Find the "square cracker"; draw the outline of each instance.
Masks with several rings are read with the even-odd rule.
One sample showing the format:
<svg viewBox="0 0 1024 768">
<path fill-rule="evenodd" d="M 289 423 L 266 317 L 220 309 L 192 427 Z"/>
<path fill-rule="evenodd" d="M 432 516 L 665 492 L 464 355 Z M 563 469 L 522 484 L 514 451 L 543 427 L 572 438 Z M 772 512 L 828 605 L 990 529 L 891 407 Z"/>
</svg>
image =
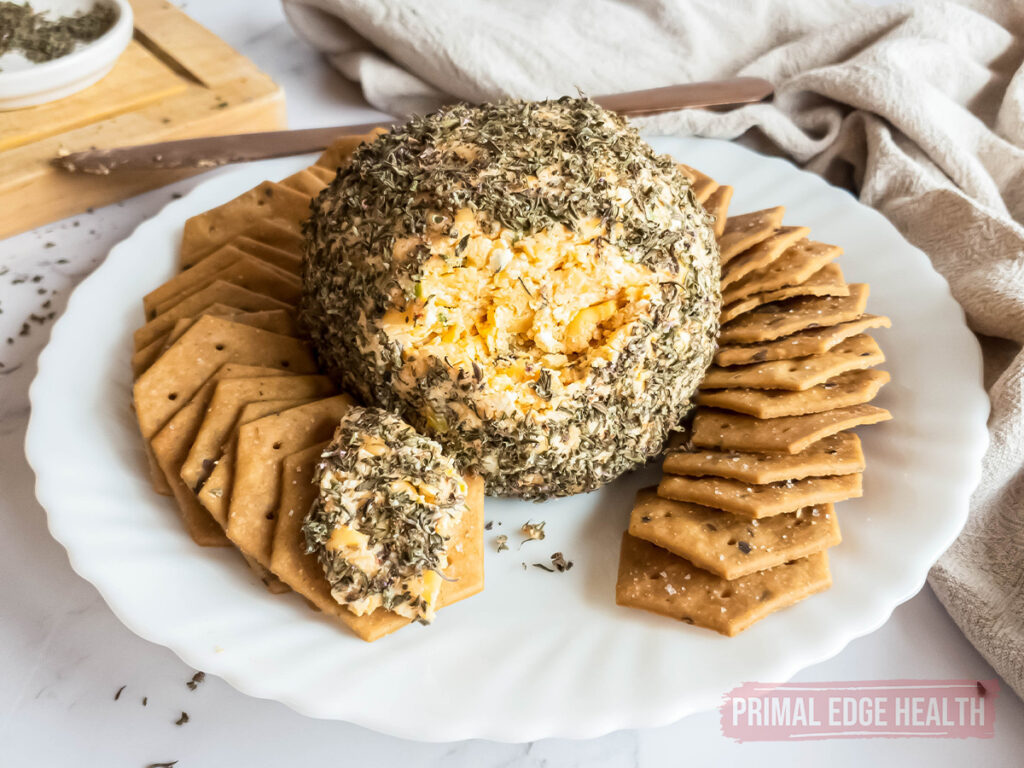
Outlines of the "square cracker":
<svg viewBox="0 0 1024 768">
<path fill-rule="evenodd" d="M 750 295 L 723 306 L 720 316 L 720 322 L 725 323 L 755 308 L 764 304 L 801 296 L 849 296 L 849 290 L 840 267 L 835 264 L 828 264 L 801 283 Z"/>
<path fill-rule="evenodd" d="M 724 289 L 755 271 L 763 269 L 778 259 L 790 247 L 810 234 L 810 228 L 802 227 L 783 226 L 774 231 L 770 236 L 730 260 L 727 264 L 723 265 L 721 282 Z"/>
<path fill-rule="evenodd" d="M 243 250 L 248 250 L 238 243 L 242 238 L 246 238 L 290 255 L 295 259 L 301 259 L 304 245 L 304 240 L 301 231 L 290 224 L 286 225 L 267 219 L 256 219 L 248 221 L 238 234 L 233 235 L 224 243 L 220 243 L 205 250 L 190 250 L 186 245 L 182 248 L 180 266 L 182 270 L 190 268 L 214 251 L 221 245 L 231 242 Z"/>
<path fill-rule="evenodd" d="M 133 341 L 136 351 L 148 345 L 158 338 L 170 332 L 176 322 L 183 318 L 198 317 L 215 304 L 221 304 L 233 307 L 238 312 L 252 312 L 276 309 L 292 310 L 291 305 L 263 294 L 257 293 L 225 281 L 218 280 L 180 302 L 145 324 L 134 332 Z"/>
<path fill-rule="evenodd" d="M 800 479 L 811 476 L 839 475 L 863 472 L 866 465 L 859 438 L 853 432 L 843 432 L 820 439 L 798 454 L 773 454 L 720 451 L 709 449 L 676 450 L 668 453 L 663 461 L 663 471 L 667 474 L 694 476 L 712 476 L 730 478 L 746 483 L 761 484 Z"/>
<path fill-rule="evenodd" d="M 232 430 L 221 454 L 197 494 L 200 503 L 222 527 L 226 528 L 228 521 L 228 510 L 234 478 L 234 463 L 238 437 L 238 428 L 253 421 L 318 400 L 323 398 L 287 398 L 246 403 L 242 408 L 235 426 Z M 252 564 L 257 562 L 246 555 Z"/>
<path fill-rule="evenodd" d="M 302 269 L 302 259 L 301 255 L 258 241 L 246 235 L 241 235 L 233 238 L 228 244 L 244 252 L 261 259 L 274 266 L 301 277 Z"/>
<path fill-rule="evenodd" d="M 234 479 L 229 502 L 227 534 L 240 550 L 264 566 L 269 567 L 276 513 L 280 499 L 280 465 L 286 455 L 331 438 L 340 420 L 354 402 L 348 395 L 338 395 L 256 420 L 239 428 L 234 460 Z"/>
<path fill-rule="evenodd" d="M 810 477 L 763 485 L 755 485 L 731 479 L 711 476 L 695 478 L 675 475 L 664 475 L 658 487 L 658 495 L 668 499 L 710 507 L 753 519 L 762 518 L 794 511 L 805 507 L 837 502 L 862 496 L 862 474 L 857 473 L 837 476 Z"/>
<path fill-rule="evenodd" d="M 279 400 L 263 401 L 246 405 L 243 410 L 242 420 L 246 422 L 274 413 L 309 402 L 309 399 L 283 399 Z M 264 566 L 243 552 L 239 551 L 240 555 L 254 574 L 272 594 L 280 594 L 289 592 L 290 588 L 281 581 Z M 198 495 L 194 495 L 202 507 L 217 523 L 221 527 L 222 533 L 226 523 L 226 515 L 219 516 L 213 512 L 214 507 L 207 503 Z M 215 469 L 220 470 L 229 465 L 234 453 L 234 448 L 232 444 L 230 455 L 224 456 Z"/>
<path fill-rule="evenodd" d="M 733 192 L 733 187 L 726 185 L 722 185 L 717 188 L 707 199 L 703 204 L 705 211 L 716 219 L 713 228 L 716 238 L 720 237 L 724 231 L 727 219 L 727 213 Z"/>
<path fill-rule="evenodd" d="M 255 312 L 244 312 L 223 304 L 213 304 L 199 315 L 214 315 L 231 321 L 288 336 L 297 336 L 297 327 L 292 313 L 284 310 L 266 310 Z M 143 372 L 175 341 L 199 318 L 197 316 L 178 320 L 169 332 L 134 353 L 131 360 L 134 379 Z"/>
<path fill-rule="evenodd" d="M 314 173 L 309 169 L 303 169 L 280 181 L 281 185 L 313 198 L 328 184 L 318 174 Z"/>
<path fill-rule="evenodd" d="M 804 239 L 789 247 L 773 262 L 763 268 L 749 273 L 723 290 L 722 301 L 726 305 L 751 295 L 776 290 L 787 286 L 801 284 L 843 253 L 841 247 Z"/>
<path fill-rule="evenodd" d="M 804 508 L 758 521 L 703 506 L 669 500 L 658 496 L 654 487 L 639 490 L 630 518 L 628 534 L 657 545 L 724 579 L 733 580 L 815 553 L 839 544 L 841 539 L 838 523 L 832 504 Z"/>
<path fill-rule="evenodd" d="M 193 318 L 178 320 L 170 333 L 156 340 L 133 355 L 131 361 L 133 372 L 133 379 L 136 379 L 158 359 L 169 346 L 194 322 Z M 275 332 L 280 332 L 276 326 L 284 325 L 279 318 L 271 319 L 257 313 L 233 313 L 232 309 L 223 305 L 214 305 L 205 314 L 217 315 L 229 320 Z M 148 443 L 146 443 L 146 453 L 152 487 L 157 494 L 172 496 L 172 490 Z M 212 311 L 222 307 L 226 312 Z"/>
<path fill-rule="evenodd" d="M 285 378 L 269 379 L 246 379 L 222 381 L 217 384 L 199 428 L 195 435 L 187 456 L 180 468 L 180 476 L 187 486 L 197 493 L 216 462 L 224 452 L 225 445 L 237 423 L 242 410 L 246 404 L 255 402 L 286 399 L 322 398 L 335 393 L 336 389 L 328 377 L 320 375 L 298 375 Z"/>
<path fill-rule="evenodd" d="M 304 518 L 316 498 L 316 488 L 313 484 L 314 469 L 327 442 L 286 457 L 282 465 L 281 500 L 273 542 L 271 569 L 279 578 L 325 613 L 339 620 L 364 641 L 372 642 L 410 623 L 408 619 L 380 609 L 368 615 L 358 616 L 334 600 L 315 554 L 307 554 L 302 529 Z M 440 608 L 481 592 L 484 586 L 483 553 L 484 498 L 482 478 L 467 476 L 467 510 L 449 546 L 450 564 L 445 576 L 456 580 L 443 582 L 440 598 Z"/>
<path fill-rule="evenodd" d="M 217 485 L 222 489 L 228 489 L 228 500 L 205 485 L 197 496 L 200 503 L 223 529 L 227 524 L 226 505 L 229 499 L 234 474 L 233 463 L 237 441 L 237 430 L 225 454 L 221 457 L 209 479 L 209 486 Z M 245 404 L 238 421 L 242 424 L 312 402 L 308 399 L 289 399 L 267 400 Z M 289 586 L 276 577 L 268 568 L 246 553 L 239 550 L 240 554 L 256 577 L 260 579 L 271 594 L 281 594 L 291 591 Z"/>
<path fill-rule="evenodd" d="M 692 444 L 699 447 L 750 452 L 783 452 L 793 454 L 800 453 L 818 440 L 860 425 L 873 424 L 893 418 L 888 410 L 865 404 L 800 416 L 765 419 L 703 407 L 697 408 L 693 424 Z"/>
<path fill-rule="evenodd" d="M 869 293 L 868 284 L 855 283 L 849 285 L 849 295 L 844 297 L 802 297 L 763 305 L 723 325 L 718 336 L 721 345 L 751 343 L 769 341 L 811 328 L 830 326 L 858 319 L 864 313 Z"/>
<path fill-rule="evenodd" d="M 848 371 L 812 388 L 800 391 L 763 389 L 737 389 L 711 390 L 699 392 L 696 398 L 696 404 L 747 414 L 762 419 L 809 414 L 870 402 L 890 379 L 888 372 L 873 370 Z"/>
<path fill-rule="evenodd" d="M 832 583 L 825 551 L 737 579 L 729 581 L 697 567 L 688 561 L 650 543 L 623 533 L 616 589 L 616 603 L 657 613 L 691 624 L 711 629 L 727 636 L 734 636 L 769 614 L 828 588 Z"/>
<path fill-rule="evenodd" d="M 720 186 L 717 182 L 709 177 L 704 176 L 693 183 L 692 188 L 697 202 L 703 206 L 711 196 Z"/>
<path fill-rule="evenodd" d="M 221 366 L 210 379 L 170 420 L 161 430 L 154 435 L 148 446 L 168 489 L 177 502 L 186 529 L 195 541 L 202 546 L 225 546 L 229 543 L 221 528 L 199 504 L 194 494 L 182 483 L 178 474 L 217 382 L 224 379 L 254 375 L 263 377 L 288 375 L 286 371 L 253 366 L 233 365 Z"/>
<path fill-rule="evenodd" d="M 711 365 L 700 385 L 701 390 L 739 388 L 794 390 L 808 390 L 846 372 L 866 369 L 882 363 L 886 358 L 872 337 L 862 334 L 842 341 L 831 350 L 820 355 L 724 368 Z"/>
<path fill-rule="evenodd" d="M 258 220 L 268 221 L 301 237 L 301 224 L 310 214 L 310 196 L 295 191 L 275 182 L 265 181 L 247 192 L 219 206 L 192 217 L 185 222 L 181 248 L 183 267 L 192 266 L 237 235 L 246 234 L 253 236 L 250 227 L 251 223 Z"/>
<path fill-rule="evenodd" d="M 697 202 L 703 205 L 709 198 L 719 187 L 718 183 L 709 176 L 696 169 L 684 164 L 678 164 L 677 166 L 680 171 L 689 181 L 693 190 Z"/>
<path fill-rule="evenodd" d="M 296 276 L 228 243 L 220 248 L 194 267 L 176 275 L 143 297 L 143 304 L 147 321 L 219 279 L 224 280 L 256 292 L 263 293 L 293 304 L 295 297 L 278 295 L 282 290 L 273 278 L 278 277 L 287 285 L 298 286 L 299 281 Z"/>
<path fill-rule="evenodd" d="M 721 262 L 723 266 L 741 253 L 763 241 L 773 234 L 781 225 L 785 209 L 781 206 L 733 216 L 727 219 L 723 233 L 718 238 Z"/>
<path fill-rule="evenodd" d="M 225 363 L 256 365 L 286 369 L 295 373 L 317 372 L 317 366 L 307 345 L 302 341 L 242 325 L 211 316 L 203 316 L 136 380 L 133 389 L 135 409 L 143 437 L 148 440 L 185 404 L 215 371 Z"/>
<path fill-rule="evenodd" d="M 813 328 L 771 341 L 750 344 L 721 346 L 717 349 L 714 359 L 715 364 L 721 366 L 730 366 L 807 356 L 826 352 L 845 339 L 873 328 L 890 327 L 892 323 L 888 317 L 867 314 L 851 321 L 821 328 Z"/>
<path fill-rule="evenodd" d="M 252 313 L 238 313 L 223 305 L 214 305 L 210 310 L 221 309 L 226 311 L 211 311 L 202 313 L 218 316 L 230 321 L 285 335 L 294 335 L 294 321 L 291 314 L 276 310 Z M 194 323 L 195 319 L 180 319 L 169 334 L 156 340 L 132 356 L 133 379 L 136 379 L 156 361 L 160 355 Z M 147 443 L 146 451 L 151 481 L 155 491 L 162 495 L 172 495 L 172 490 Z"/>
<path fill-rule="evenodd" d="M 301 280 L 295 275 L 248 254 L 237 251 L 239 255 L 233 262 L 214 273 L 209 279 L 202 278 L 190 281 L 192 285 L 187 285 L 187 281 L 183 281 L 177 294 L 170 296 L 155 306 L 154 310 L 157 316 L 167 311 L 214 282 L 223 281 L 278 300 L 286 304 L 294 306 L 301 296 Z M 180 275 L 184 278 L 204 264 L 204 262 Z"/>
<path fill-rule="evenodd" d="M 335 179 L 337 174 L 336 170 L 330 169 L 330 170 L 322 166 L 314 164 L 306 169 L 315 175 L 326 185 L 330 184 Z"/>
</svg>

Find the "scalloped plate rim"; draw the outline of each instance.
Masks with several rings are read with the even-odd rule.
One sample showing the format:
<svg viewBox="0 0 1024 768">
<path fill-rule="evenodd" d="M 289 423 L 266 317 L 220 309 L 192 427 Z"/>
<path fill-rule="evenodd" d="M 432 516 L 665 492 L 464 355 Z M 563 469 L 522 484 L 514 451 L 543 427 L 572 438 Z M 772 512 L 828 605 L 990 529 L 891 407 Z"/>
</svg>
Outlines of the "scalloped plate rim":
<svg viewBox="0 0 1024 768">
<path fill-rule="evenodd" d="M 425 741 L 456 741 L 473 738 L 520 742 L 549 737 L 592 738 L 620 729 L 665 726 L 697 711 L 714 708 L 727 688 L 744 681 L 737 679 L 719 689 L 690 692 L 675 705 L 657 713 L 613 711 L 584 723 L 535 724 L 509 728 L 507 723 L 492 723 L 478 716 L 429 733 L 416 724 L 394 722 L 381 715 L 361 712 L 356 703 L 342 716 L 331 714 L 299 695 L 283 693 L 244 674 L 220 673 L 210 651 L 170 642 L 160 628 L 130 614 L 101 565 L 89 560 L 88 552 L 71 540 L 75 534 L 57 510 L 63 510 L 63 498 L 52 482 L 43 444 L 47 387 L 64 345 L 74 333 L 71 320 L 115 269 L 135 239 L 160 230 L 167 220 L 172 220 L 196 198 L 224 199 L 249 187 L 242 183 L 254 166 L 285 170 L 301 167 L 299 158 L 286 158 L 256 164 L 224 173 L 197 186 L 188 196 L 168 203 L 157 215 L 141 223 L 131 235 L 112 249 L 109 256 L 73 293 L 65 311 L 54 327 L 49 344 L 40 354 L 37 375 L 30 388 L 32 414 L 26 436 L 26 454 L 37 477 L 35 494 L 46 511 L 50 533 L 66 550 L 72 569 L 96 587 L 118 619 L 136 635 L 168 648 L 188 664 L 218 675 L 238 690 L 255 697 L 276 700 L 306 716 L 342 720 L 397 737 Z M 822 635 L 813 649 L 794 647 L 789 654 L 761 672 L 761 680 L 786 681 L 800 670 L 835 656 L 851 641 L 882 627 L 897 606 L 914 596 L 924 585 L 930 565 L 951 545 L 967 520 L 969 497 L 981 475 L 981 460 L 989 439 L 984 417 L 990 405 L 981 383 L 981 349 L 966 328 L 963 311 L 953 299 L 946 281 L 932 267 L 924 254 L 906 242 L 920 268 L 941 283 L 941 301 L 958 314 L 955 325 L 971 338 L 967 346 L 973 358 L 964 368 L 976 370 L 975 402 L 966 404 L 965 410 L 976 410 L 981 417 L 965 425 L 965 454 L 973 454 L 953 492 L 955 515 L 951 512 L 931 537 L 926 557 L 918 553 L 899 591 L 875 592 L 853 629 L 849 620 Z M 656 137 L 651 142 L 678 142 L 698 146 L 703 142 L 722 145 L 757 158 L 757 162 L 780 169 L 780 173 L 797 174 L 826 194 L 847 194 L 780 159 L 763 156 L 731 143 L 708 139 Z M 877 219 L 880 226 L 895 230 L 882 215 L 851 198 L 849 202 Z"/>
</svg>

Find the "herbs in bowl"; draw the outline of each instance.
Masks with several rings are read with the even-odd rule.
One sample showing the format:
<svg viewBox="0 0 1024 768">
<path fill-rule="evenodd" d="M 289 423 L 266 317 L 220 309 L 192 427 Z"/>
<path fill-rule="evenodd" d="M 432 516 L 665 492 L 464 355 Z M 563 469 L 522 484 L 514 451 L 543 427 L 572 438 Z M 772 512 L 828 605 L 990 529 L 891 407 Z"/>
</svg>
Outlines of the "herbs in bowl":
<svg viewBox="0 0 1024 768">
<path fill-rule="evenodd" d="M 49 13 L 37 11 L 29 3 L 0 2 L 0 56 L 12 51 L 21 53 L 28 61 L 36 63 L 45 62 L 70 54 L 79 44 L 93 42 L 113 27 L 117 17 L 115 6 L 97 2 L 90 10 L 53 18 Z"/>
<path fill-rule="evenodd" d="M 39 105 L 77 93 L 101 79 L 110 71 L 132 39 L 133 31 L 132 9 L 127 0 L 35 0 L 31 3 L 18 3 L 0 0 L 0 111 Z"/>
</svg>

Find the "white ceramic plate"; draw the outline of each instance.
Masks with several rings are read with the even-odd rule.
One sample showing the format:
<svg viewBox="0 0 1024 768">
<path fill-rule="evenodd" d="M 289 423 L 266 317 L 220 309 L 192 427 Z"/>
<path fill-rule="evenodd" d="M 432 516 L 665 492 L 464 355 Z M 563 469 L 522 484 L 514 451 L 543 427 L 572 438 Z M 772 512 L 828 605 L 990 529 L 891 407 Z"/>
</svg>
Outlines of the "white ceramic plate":
<svg viewBox="0 0 1024 768">
<path fill-rule="evenodd" d="M 268 595 L 231 550 L 197 548 L 184 533 L 170 500 L 153 494 L 130 402 L 129 352 L 132 331 L 142 320 L 140 297 L 172 275 L 183 221 L 269 178 L 280 178 L 309 162 L 299 157 L 248 165 L 203 184 L 139 227 L 75 292 L 39 361 L 26 448 L 52 534 L 66 547 L 73 568 L 96 586 L 122 621 L 137 634 L 172 649 L 192 666 L 217 675 L 248 694 L 275 699 L 311 716 L 346 720 L 391 734 L 434 742 L 478 738 L 520 742 L 545 737 L 593 737 L 616 729 L 662 725 L 719 703 L 722 693 L 745 681 L 784 681 L 800 669 L 837 654 L 850 640 L 878 628 L 897 605 L 919 591 L 930 567 L 963 526 L 986 441 L 987 400 L 980 382 L 980 354 L 944 281 L 883 217 L 809 173 L 726 142 L 658 138 L 656 147 L 736 187 L 733 212 L 786 204 L 786 221 L 810 226 L 815 238 L 843 245 L 846 278 L 872 283 L 869 311 L 891 315 L 894 328 L 877 334 L 894 377 L 877 402 L 893 411 L 894 421 L 862 430 L 868 462 L 864 498 L 838 506 L 845 541 L 832 552 L 833 589 L 769 618 L 733 639 L 639 611 L 616 607 L 613 597 L 619 544 L 635 489 L 656 481 L 657 467 L 647 468 L 592 494 L 536 504 L 488 499 L 486 518 L 504 523 L 487 534 L 486 592 L 442 611 L 432 628 L 413 626 L 374 644 L 365 644 L 310 610 L 295 596 Z M 518 548 L 518 527 L 529 519 L 547 521 L 547 539 Z M 558 550 L 576 564 L 568 573 L 548 573 L 521 563 L 546 562 Z M 493 538 L 509 534 L 512 550 L 496 554 Z"/>
</svg>

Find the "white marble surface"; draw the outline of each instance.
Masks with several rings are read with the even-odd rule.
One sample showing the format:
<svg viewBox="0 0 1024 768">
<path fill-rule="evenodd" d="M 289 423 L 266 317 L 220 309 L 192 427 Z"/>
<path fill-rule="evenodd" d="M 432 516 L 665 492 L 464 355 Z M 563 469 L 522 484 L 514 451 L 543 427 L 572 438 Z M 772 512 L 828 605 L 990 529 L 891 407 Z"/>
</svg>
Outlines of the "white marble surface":
<svg viewBox="0 0 1024 768">
<path fill-rule="evenodd" d="M 22 448 L 28 416 L 27 390 L 49 331 L 48 313 L 61 313 L 71 289 L 103 259 L 108 249 L 175 195 L 186 192 L 196 182 L 187 181 L 0 242 L 0 624 L 0 766 L 140 766 L 177 759 L 179 768 L 331 764 L 389 766 L 589 766 L 614 768 L 738 763 L 741 759 L 769 766 L 814 760 L 834 767 L 902 762 L 910 764 L 1020 766 L 1024 749 L 1024 704 L 1004 687 L 996 706 L 995 738 L 983 741 L 852 740 L 793 744 L 735 744 L 720 735 L 717 712 L 703 713 L 662 729 L 616 733 L 590 742 L 551 740 L 518 746 L 475 741 L 448 745 L 428 745 L 388 738 L 350 725 L 306 719 L 275 703 L 245 697 L 211 676 L 193 692 L 184 685 L 194 672 L 168 651 L 135 637 L 117 621 L 93 588 L 72 572 L 62 549 L 49 537 Z M 296 40 L 284 22 L 276 0 L 194 0 L 184 8 L 255 61 L 286 87 L 292 127 L 364 122 L 378 116 L 359 99 L 358 90 L 337 76 Z M 928 588 L 897 610 L 883 629 L 850 644 L 838 657 L 802 672 L 797 680 L 812 681 L 906 678 L 991 678 L 995 673 L 964 639 Z M 174 725 L 183 710 L 191 716 L 187 725 Z M 113 694 L 126 685 L 118 702 Z"/>
</svg>

